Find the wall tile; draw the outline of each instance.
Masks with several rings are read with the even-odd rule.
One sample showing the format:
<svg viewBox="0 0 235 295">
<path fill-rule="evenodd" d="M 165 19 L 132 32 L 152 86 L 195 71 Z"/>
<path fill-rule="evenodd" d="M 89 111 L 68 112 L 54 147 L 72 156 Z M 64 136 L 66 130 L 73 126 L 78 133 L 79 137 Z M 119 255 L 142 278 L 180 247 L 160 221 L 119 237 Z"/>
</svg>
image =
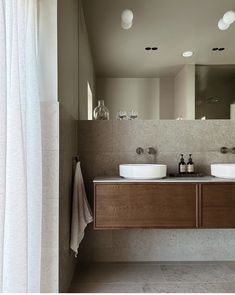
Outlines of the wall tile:
<svg viewBox="0 0 235 295">
<path fill-rule="evenodd" d="M 97 176 L 118 175 L 119 164 L 130 163 L 164 163 L 168 165 L 168 172 L 177 172 L 180 153 L 184 153 L 186 161 L 189 153 L 193 153 L 193 159 L 195 163 L 196 171 L 206 174 L 210 174 L 210 163 L 235 163 L 235 155 L 230 154 L 224 155 L 219 152 L 220 146 L 235 147 L 235 121 L 214 120 L 210 121 L 141 121 L 136 121 L 91 122 L 83 121 L 79 122 L 79 154 L 81 158 L 83 175 L 90 203 L 93 204 L 93 178 Z M 123 230 L 94 232 L 91 225 L 87 231 L 85 238 L 81 246 L 79 259 L 83 261 L 185 261 L 235 260 L 234 252 L 235 242 L 235 230 Z M 138 156 L 135 151 L 138 146 L 145 148 L 151 146 L 156 147 L 158 152 L 156 158 L 146 154 Z"/>
<path fill-rule="evenodd" d="M 107 152 L 112 151 L 112 133 L 113 125 L 112 121 L 79 121 L 78 126 L 78 136 L 79 148 L 79 152 L 83 151 L 90 152 L 90 151 L 99 152 L 105 151 Z"/>
<path fill-rule="evenodd" d="M 59 118 L 59 103 L 57 102 L 42 102 L 40 103 L 41 113 L 42 134 L 42 140 L 43 150 L 59 150 L 59 130 L 58 126 Z"/>
<path fill-rule="evenodd" d="M 41 264 L 42 268 L 41 279 L 41 292 L 58 292 L 58 263 L 59 265 L 58 241 L 59 205 L 59 130 L 59 106 L 58 102 L 40 102 L 41 112 L 42 134 L 42 144 L 43 148 L 42 159 L 42 178 L 43 184 L 42 217 L 42 251 Z"/>
<path fill-rule="evenodd" d="M 41 276 L 41 293 L 58 293 L 59 289 L 58 288 L 59 285 L 58 276 L 59 269 L 58 271 L 58 246 L 53 248 L 51 247 L 43 247 L 42 250 L 42 255 Z"/>
</svg>

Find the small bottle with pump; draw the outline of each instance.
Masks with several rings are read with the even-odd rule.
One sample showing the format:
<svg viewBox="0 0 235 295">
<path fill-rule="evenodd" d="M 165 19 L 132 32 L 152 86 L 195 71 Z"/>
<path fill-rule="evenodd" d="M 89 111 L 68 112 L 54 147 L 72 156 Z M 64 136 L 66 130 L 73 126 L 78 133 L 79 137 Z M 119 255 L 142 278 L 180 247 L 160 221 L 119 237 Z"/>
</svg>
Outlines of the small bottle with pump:
<svg viewBox="0 0 235 295">
<path fill-rule="evenodd" d="M 189 154 L 189 158 L 187 164 L 187 173 L 190 174 L 194 174 L 195 170 L 194 168 L 194 164 L 192 158 L 192 154 Z"/>
<path fill-rule="evenodd" d="M 179 174 L 186 174 L 187 170 L 187 165 L 186 164 L 183 156 L 185 155 L 181 154 L 181 158 L 179 164 Z"/>
</svg>

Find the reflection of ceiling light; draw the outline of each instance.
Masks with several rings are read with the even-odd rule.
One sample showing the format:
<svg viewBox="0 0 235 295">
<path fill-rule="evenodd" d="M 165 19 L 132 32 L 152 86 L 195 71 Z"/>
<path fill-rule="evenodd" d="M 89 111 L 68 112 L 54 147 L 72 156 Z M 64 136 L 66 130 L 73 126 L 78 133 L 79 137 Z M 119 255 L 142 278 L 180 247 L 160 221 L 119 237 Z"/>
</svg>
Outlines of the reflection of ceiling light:
<svg viewBox="0 0 235 295">
<path fill-rule="evenodd" d="M 189 57 L 193 56 L 193 52 L 191 51 L 187 51 L 183 52 L 182 56 L 185 57 Z"/>
<path fill-rule="evenodd" d="M 226 30 L 231 26 L 228 24 L 224 23 L 223 19 L 220 19 L 218 23 L 218 26 L 220 30 Z"/>
<path fill-rule="evenodd" d="M 231 24 L 235 21 L 235 12 L 233 11 L 227 11 L 224 15 L 222 19 L 219 20 L 218 25 L 219 29 L 221 30 L 225 30 L 229 28 Z"/>
<path fill-rule="evenodd" d="M 121 24 L 122 28 L 127 30 L 131 28 L 133 24 L 133 20 L 134 16 L 132 11 L 128 9 L 127 9 L 123 11 L 121 15 Z"/>
<path fill-rule="evenodd" d="M 223 21 L 224 23 L 229 25 L 233 23 L 235 20 L 235 12 L 233 11 L 229 11 L 225 13 L 223 17 Z"/>
</svg>

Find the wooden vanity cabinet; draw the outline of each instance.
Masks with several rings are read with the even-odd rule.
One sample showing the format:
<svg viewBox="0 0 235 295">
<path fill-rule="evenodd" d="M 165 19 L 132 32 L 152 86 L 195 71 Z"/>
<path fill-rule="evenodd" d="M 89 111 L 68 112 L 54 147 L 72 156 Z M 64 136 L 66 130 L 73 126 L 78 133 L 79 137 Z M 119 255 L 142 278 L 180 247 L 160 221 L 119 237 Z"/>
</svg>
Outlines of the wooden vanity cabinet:
<svg viewBox="0 0 235 295">
<path fill-rule="evenodd" d="M 94 187 L 95 192 L 94 197 L 94 229 L 101 229 L 134 228 L 194 228 L 198 227 L 198 188 L 196 184 L 154 183 L 122 183 L 110 184 L 96 183 Z"/>
<path fill-rule="evenodd" d="M 227 183 L 229 184 L 221 183 L 216 184 L 212 183 L 202 184 L 200 189 L 201 201 L 200 200 L 201 206 L 200 214 L 201 224 L 201 228 L 235 228 L 235 183 Z"/>
</svg>

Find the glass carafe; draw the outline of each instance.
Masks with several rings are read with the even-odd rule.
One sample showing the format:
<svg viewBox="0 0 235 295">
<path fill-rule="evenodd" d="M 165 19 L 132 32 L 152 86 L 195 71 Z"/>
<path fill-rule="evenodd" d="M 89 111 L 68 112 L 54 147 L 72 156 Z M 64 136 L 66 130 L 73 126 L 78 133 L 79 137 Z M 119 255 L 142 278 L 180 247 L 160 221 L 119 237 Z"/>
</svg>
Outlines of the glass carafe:
<svg viewBox="0 0 235 295">
<path fill-rule="evenodd" d="M 109 120 L 109 111 L 106 106 L 105 108 L 104 101 L 105 100 L 100 100 L 98 101 L 98 105 L 94 110 L 94 119 L 97 120 Z"/>
</svg>

